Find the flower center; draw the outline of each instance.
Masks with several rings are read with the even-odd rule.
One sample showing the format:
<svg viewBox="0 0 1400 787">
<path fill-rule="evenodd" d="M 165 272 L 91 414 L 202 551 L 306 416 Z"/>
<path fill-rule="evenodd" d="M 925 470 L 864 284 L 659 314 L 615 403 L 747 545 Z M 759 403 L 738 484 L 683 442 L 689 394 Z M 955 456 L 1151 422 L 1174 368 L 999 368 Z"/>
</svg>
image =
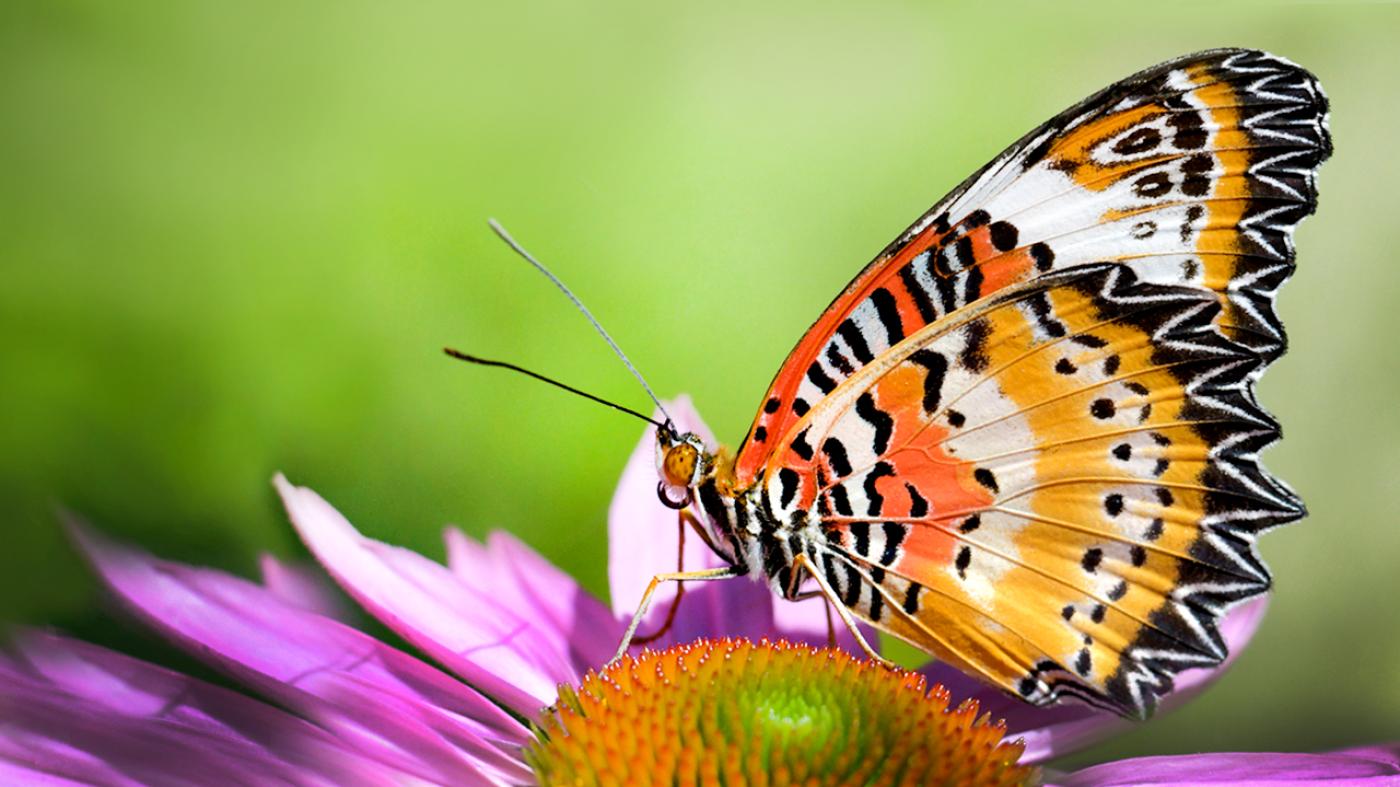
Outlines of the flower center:
<svg viewBox="0 0 1400 787">
<path fill-rule="evenodd" d="M 1003 743 L 1004 724 L 979 717 L 975 700 L 949 709 L 950 695 L 940 685 L 929 688 L 922 676 L 859 661 L 844 652 L 779 642 L 724 639 L 708 640 L 625 658 L 599 672 L 587 675 L 579 688 L 561 687 L 558 704 L 546 710 L 526 755 L 541 784 L 718 785 L 764 784 L 845 785 L 1027 784 L 1036 776 L 1034 768 L 1017 766 L 1021 743 Z"/>
</svg>

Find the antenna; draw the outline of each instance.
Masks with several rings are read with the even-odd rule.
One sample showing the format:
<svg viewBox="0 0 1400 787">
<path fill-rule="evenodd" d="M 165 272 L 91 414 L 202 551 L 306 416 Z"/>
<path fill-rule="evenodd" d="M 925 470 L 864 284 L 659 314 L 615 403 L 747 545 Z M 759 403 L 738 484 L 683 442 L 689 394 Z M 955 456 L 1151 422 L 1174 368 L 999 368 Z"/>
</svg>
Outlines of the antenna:
<svg viewBox="0 0 1400 787">
<path fill-rule="evenodd" d="M 672 431 L 667 424 L 660 423 L 636 411 L 573 387 L 543 375 L 510 363 L 485 359 L 467 354 L 452 348 L 444 348 L 444 353 L 453 358 L 478 365 L 500 367 L 521 373 L 533 378 L 634 416 L 655 426 L 664 431 Z"/>
<path fill-rule="evenodd" d="M 584 316 L 607 343 L 641 385 L 669 424 L 673 422 L 670 416 L 641 374 L 623 352 L 619 346 L 576 295 L 555 275 L 518 243 L 495 218 L 490 218 L 487 225 L 513 250 L 533 266 L 562 292 Z M 500 366 L 513 369 L 611 406 L 637 415 L 654 424 L 656 422 L 633 411 L 515 366 L 499 362 L 482 361 L 469 356 L 465 357 L 449 350 L 448 355 L 486 365 Z"/>
</svg>

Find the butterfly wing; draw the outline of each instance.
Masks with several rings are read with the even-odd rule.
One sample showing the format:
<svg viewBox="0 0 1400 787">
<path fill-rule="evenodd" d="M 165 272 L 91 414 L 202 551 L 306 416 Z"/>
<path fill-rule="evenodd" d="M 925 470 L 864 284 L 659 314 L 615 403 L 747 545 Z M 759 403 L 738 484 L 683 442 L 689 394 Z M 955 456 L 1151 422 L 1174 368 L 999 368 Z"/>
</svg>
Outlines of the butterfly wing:
<svg viewBox="0 0 1400 787">
<path fill-rule="evenodd" d="M 1269 574 L 1253 548 L 1258 531 L 1302 516 L 1301 502 L 1260 467 L 1255 454 L 1278 437 L 1277 425 L 1255 403 L 1249 386 L 1261 357 L 1217 328 L 1220 300 L 1205 289 L 1144 283 L 1129 266 L 1104 263 L 1045 276 L 1012 287 L 926 327 L 881 355 L 818 402 L 796 425 L 764 475 L 770 496 L 819 513 L 822 534 L 809 555 L 843 603 L 867 620 L 966 670 L 1038 704 L 1069 694 L 1131 714 L 1146 715 L 1180 669 L 1218 664 L 1226 653 L 1215 623 L 1228 606 L 1268 589 Z"/>
<path fill-rule="evenodd" d="M 1104 260 L 1126 263 L 1144 281 L 1193 287 L 1217 293 L 1224 304 L 1216 319 L 1232 338 L 1270 360 L 1284 349 L 1284 332 L 1273 308 L 1274 294 L 1293 269 L 1292 230 L 1316 206 L 1316 168 L 1330 153 L 1325 97 L 1312 74 L 1282 59 L 1256 50 L 1215 50 L 1162 63 L 1104 89 L 1025 136 L 929 210 L 859 274 L 808 330 L 778 372 L 736 458 L 736 477 L 741 486 L 752 483 L 790 427 L 841 382 L 918 330 L 978 298 L 1046 273 Z"/>
</svg>

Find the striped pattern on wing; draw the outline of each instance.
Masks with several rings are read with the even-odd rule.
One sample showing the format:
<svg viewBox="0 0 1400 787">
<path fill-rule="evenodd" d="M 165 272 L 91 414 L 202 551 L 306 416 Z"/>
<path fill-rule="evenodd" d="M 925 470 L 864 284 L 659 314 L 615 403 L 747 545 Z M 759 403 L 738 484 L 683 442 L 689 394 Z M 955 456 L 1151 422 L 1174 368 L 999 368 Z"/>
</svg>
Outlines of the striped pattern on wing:
<svg viewBox="0 0 1400 787">
<path fill-rule="evenodd" d="M 1018 141 L 917 220 L 856 277 L 803 336 L 776 376 L 736 458 L 738 484 L 750 484 L 788 429 L 836 386 L 901 341 L 946 314 L 1005 287 L 1058 270 L 1103 261 L 1125 262 L 1144 281 L 1201 288 L 1219 293 L 1224 307 L 1217 319 L 1229 336 L 1270 361 L 1284 349 L 1284 331 L 1274 311 L 1274 294 L 1294 269 L 1293 229 L 1316 206 L 1316 169 L 1330 153 L 1325 97 L 1313 75 L 1281 58 L 1252 50 L 1216 50 L 1160 64 L 1113 85 L 1064 112 Z"/>
<path fill-rule="evenodd" d="M 811 545 L 811 557 L 843 602 L 864 618 L 959 667 L 1040 704 L 1070 694 L 1132 714 L 1146 715 L 1180 669 L 1219 663 L 1226 654 L 1215 623 L 1228 606 L 1267 590 L 1270 578 L 1253 545 L 1260 530 L 1301 517 L 1302 503 L 1258 464 L 1257 452 L 1278 438 L 1278 427 L 1254 402 L 1250 385 L 1261 357 L 1217 328 L 1220 300 L 1202 289 L 1143 283 L 1129 266 L 1105 263 L 1041 277 L 967 308 L 905 340 L 820 401 L 797 425 L 764 474 L 769 496 L 794 498 L 797 508 L 817 511 L 824 539 Z"/>
</svg>

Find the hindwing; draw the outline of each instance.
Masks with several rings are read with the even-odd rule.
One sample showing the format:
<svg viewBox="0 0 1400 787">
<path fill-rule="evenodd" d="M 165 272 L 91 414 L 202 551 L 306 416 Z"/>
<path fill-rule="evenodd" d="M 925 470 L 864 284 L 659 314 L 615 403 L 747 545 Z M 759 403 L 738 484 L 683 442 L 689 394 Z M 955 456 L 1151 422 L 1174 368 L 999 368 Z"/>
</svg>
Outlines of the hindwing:
<svg viewBox="0 0 1400 787">
<path fill-rule="evenodd" d="M 863 618 L 949 662 L 1038 704 L 1069 694 L 1131 714 L 1147 714 L 1180 669 L 1220 663 L 1226 652 L 1215 625 L 1228 606 L 1267 590 L 1270 578 L 1253 545 L 1259 531 L 1303 515 L 1300 501 L 1260 466 L 1256 453 L 1278 437 L 1278 426 L 1254 401 L 1250 385 L 1262 358 L 1218 328 L 1221 301 L 1207 290 L 1147 283 L 1128 265 L 1101 264 L 1054 273 L 1012 287 L 911 334 L 826 394 L 785 436 L 761 474 L 773 500 L 782 497 L 819 518 L 823 539 L 810 545 L 810 557 L 841 601 Z"/>
</svg>

